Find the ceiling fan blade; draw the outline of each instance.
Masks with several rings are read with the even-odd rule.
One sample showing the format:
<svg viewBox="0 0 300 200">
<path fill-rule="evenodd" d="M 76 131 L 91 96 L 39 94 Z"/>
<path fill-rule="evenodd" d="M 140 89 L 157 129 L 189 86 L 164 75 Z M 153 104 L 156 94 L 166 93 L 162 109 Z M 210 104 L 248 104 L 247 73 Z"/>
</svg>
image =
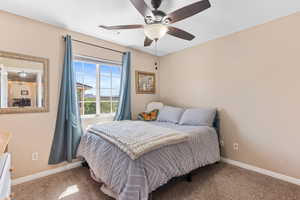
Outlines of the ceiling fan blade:
<svg viewBox="0 0 300 200">
<path fill-rule="evenodd" d="M 171 23 L 174 23 L 182 20 L 192 16 L 198 13 L 211 7 L 209 0 L 204 0 L 197 2 L 182 8 L 175 11 L 167 15 L 171 18 Z"/>
<path fill-rule="evenodd" d="M 153 41 L 154 40 L 152 40 L 147 37 L 145 37 L 144 46 L 146 47 L 151 45 Z"/>
<path fill-rule="evenodd" d="M 113 30 L 128 29 L 139 29 L 144 27 L 144 25 L 123 25 L 111 26 L 107 26 L 101 25 L 98 27 L 109 30 Z"/>
<path fill-rule="evenodd" d="M 191 41 L 192 40 L 196 37 L 195 36 L 185 31 L 178 28 L 173 27 L 169 26 L 168 28 L 168 32 L 167 33 L 175 37 L 181 38 L 182 39 Z"/>
<path fill-rule="evenodd" d="M 150 16 L 154 17 L 153 16 L 153 14 L 151 10 L 147 5 L 144 0 L 130 0 L 131 2 L 134 6 L 140 13 L 143 17 Z"/>
</svg>

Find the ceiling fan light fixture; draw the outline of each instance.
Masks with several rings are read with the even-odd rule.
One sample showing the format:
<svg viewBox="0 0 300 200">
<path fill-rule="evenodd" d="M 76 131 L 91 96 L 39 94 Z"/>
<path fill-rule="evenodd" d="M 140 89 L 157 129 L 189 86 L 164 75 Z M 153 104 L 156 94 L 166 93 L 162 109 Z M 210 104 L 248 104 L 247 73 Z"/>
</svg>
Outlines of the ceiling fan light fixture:
<svg viewBox="0 0 300 200">
<path fill-rule="evenodd" d="M 167 14 L 163 10 L 158 10 L 163 0 L 151 0 L 151 4 L 154 9 L 153 11 L 146 3 L 145 0 L 129 0 L 132 4 L 143 17 L 146 25 L 139 24 L 107 26 L 99 26 L 102 28 L 109 30 L 118 30 L 143 29 L 146 36 L 144 42 L 144 47 L 150 46 L 155 40 L 155 42 L 160 39 L 167 34 L 185 40 L 189 41 L 194 40 L 195 36 L 181 29 L 180 29 L 170 25 L 183 20 L 184 20 L 201 12 L 211 7 L 210 0 L 200 0 L 187 6 L 180 8 L 172 12 Z"/>
<path fill-rule="evenodd" d="M 167 32 L 168 31 L 168 27 L 166 25 L 162 24 L 147 24 L 149 25 L 145 25 L 144 30 L 145 35 L 150 39 L 153 40 L 158 40 L 164 36 Z"/>
</svg>

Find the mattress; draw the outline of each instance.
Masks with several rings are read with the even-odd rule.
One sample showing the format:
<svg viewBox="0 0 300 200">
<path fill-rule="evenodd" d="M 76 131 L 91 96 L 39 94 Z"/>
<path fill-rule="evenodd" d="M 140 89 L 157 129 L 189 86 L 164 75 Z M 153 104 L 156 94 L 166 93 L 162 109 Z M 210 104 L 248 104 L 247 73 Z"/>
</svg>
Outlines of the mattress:
<svg viewBox="0 0 300 200">
<path fill-rule="evenodd" d="M 220 160 L 220 153 L 217 133 L 214 128 L 205 126 L 185 126 L 164 122 L 148 122 L 154 125 L 169 128 L 188 133 L 188 141 L 182 143 L 170 145 L 150 152 L 145 154 L 136 160 L 132 160 L 128 155 L 109 142 L 99 136 L 89 132 L 85 133 L 82 137 L 77 154 L 85 159 L 88 163 L 95 177 L 100 180 L 113 192 L 117 195 L 119 200 L 127 200 L 131 199 L 140 200 L 148 200 L 148 194 L 166 183 L 172 178 L 186 174 L 193 170 L 206 165 L 214 163 Z"/>
</svg>

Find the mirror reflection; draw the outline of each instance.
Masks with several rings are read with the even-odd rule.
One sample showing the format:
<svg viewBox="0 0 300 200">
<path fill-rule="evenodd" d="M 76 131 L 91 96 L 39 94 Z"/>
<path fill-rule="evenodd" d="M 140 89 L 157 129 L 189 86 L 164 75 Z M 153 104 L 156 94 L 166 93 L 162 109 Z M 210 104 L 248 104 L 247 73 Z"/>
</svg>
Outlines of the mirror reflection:
<svg viewBox="0 0 300 200">
<path fill-rule="evenodd" d="M 0 108 L 41 108 L 45 105 L 44 100 L 44 74 L 45 76 L 44 67 L 44 63 L 20 59 L 4 57 L 0 57 Z"/>
</svg>

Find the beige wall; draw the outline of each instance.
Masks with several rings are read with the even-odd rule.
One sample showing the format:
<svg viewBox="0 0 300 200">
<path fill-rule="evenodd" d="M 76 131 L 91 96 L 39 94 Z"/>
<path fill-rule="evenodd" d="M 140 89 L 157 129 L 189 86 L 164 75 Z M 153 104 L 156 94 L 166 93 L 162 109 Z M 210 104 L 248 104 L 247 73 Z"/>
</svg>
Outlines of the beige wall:
<svg viewBox="0 0 300 200">
<path fill-rule="evenodd" d="M 300 78 L 300 29 L 298 25 L 300 20 L 300 13 L 262 25 L 160 58 L 159 89 L 158 95 L 136 95 L 134 88 L 134 77 L 132 81 L 132 101 L 134 115 L 143 109 L 147 102 L 158 99 L 159 95 L 165 103 L 182 106 L 217 106 L 221 112 L 222 137 L 225 141 L 224 156 L 263 168 L 295 177 L 300 179 L 300 147 L 300 139 L 298 121 L 298 113 L 300 113 Z M 54 131 L 64 50 L 63 42 L 61 36 L 69 33 L 75 38 L 124 51 L 129 49 L 121 46 L 31 20 L 4 12 L 0 12 L 0 27 L 6 27 L 0 31 L 0 50 L 8 51 L 36 56 L 50 58 L 50 113 L 0 115 L 0 131 L 8 131 L 14 133 L 9 149 L 13 154 L 13 164 L 16 170 L 14 177 L 20 177 L 56 167 L 47 165 L 48 157 Z M 134 69 L 149 71 L 154 71 L 154 57 L 132 49 L 133 55 L 132 61 Z M 120 55 L 113 53 L 74 43 L 75 54 L 84 54 L 111 59 L 120 59 Z M 31 152 L 39 152 L 39 161 L 31 161 Z M 235 152 L 232 147 L 233 142 L 239 142 L 239 151 Z M 94 119 L 84 120 L 84 125 L 95 122 Z"/>
<path fill-rule="evenodd" d="M 0 132 L 8 131 L 13 133 L 13 137 L 8 150 L 12 152 L 13 164 L 15 168 L 14 178 L 28 175 L 52 168 L 57 166 L 47 166 L 48 158 L 54 131 L 58 100 L 59 90 L 59 85 L 61 77 L 64 49 L 63 35 L 71 34 L 74 38 L 124 51 L 130 50 L 132 53 L 132 76 L 135 69 L 154 72 L 154 64 L 155 58 L 150 55 L 114 44 L 76 33 L 25 18 L 0 11 L 0 27 L 2 27 L 0 31 L 0 50 L 24 54 L 41 57 L 49 58 L 50 62 L 49 73 L 50 71 L 50 112 L 46 113 L 24 114 L 0 114 Z M 120 55 L 112 52 L 74 43 L 74 50 L 75 54 L 84 54 L 91 55 L 113 60 L 120 59 Z M 157 99 L 159 95 L 136 95 L 133 86 L 132 93 L 132 103 L 134 115 L 143 110 L 146 103 Z M 31 156 L 32 152 L 39 152 L 39 161 L 32 161 Z M 96 120 L 86 120 L 85 125 L 93 122 Z M 134 87 L 134 76 L 131 83 Z"/>
<path fill-rule="evenodd" d="M 161 100 L 170 104 L 182 106 L 214 106 L 219 108 L 221 112 L 221 133 L 226 145 L 222 153 L 226 157 L 297 178 L 300 178 L 300 128 L 299 124 L 300 102 L 300 28 L 299 24 L 300 18 L 300 12 L 293 15 L 237 33 L 163 57 L 160 61 L 160 90 Z M 232 147 L 234 142 L 239 142 L 239 151 L 235 152 Z"/>
</svg>

